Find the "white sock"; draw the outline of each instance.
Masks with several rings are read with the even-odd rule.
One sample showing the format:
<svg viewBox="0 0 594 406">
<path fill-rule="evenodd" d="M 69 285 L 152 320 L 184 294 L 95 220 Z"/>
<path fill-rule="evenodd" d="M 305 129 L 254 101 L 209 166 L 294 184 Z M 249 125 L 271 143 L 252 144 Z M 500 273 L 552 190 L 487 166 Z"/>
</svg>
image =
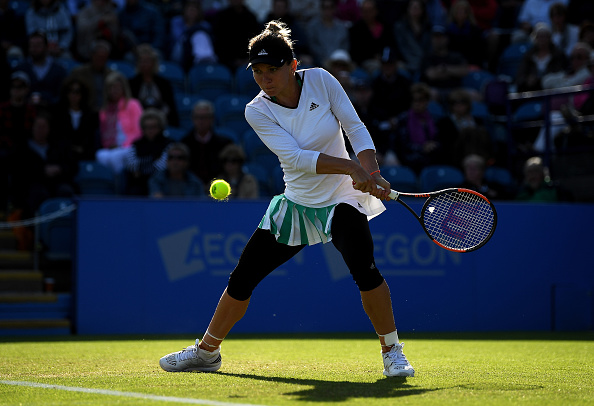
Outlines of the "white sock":
<svg viewBox="0 0 594 406">
<path fill-rule="evenodd" d="M 392 346 L 399 343 L 399 339 L 398 337 L 397 330 L 393 331 L 393 332 L 383 335 L 378 334 L 379 337 L 383 337 L 384 339 L 385 346 Z"/>
</svg>

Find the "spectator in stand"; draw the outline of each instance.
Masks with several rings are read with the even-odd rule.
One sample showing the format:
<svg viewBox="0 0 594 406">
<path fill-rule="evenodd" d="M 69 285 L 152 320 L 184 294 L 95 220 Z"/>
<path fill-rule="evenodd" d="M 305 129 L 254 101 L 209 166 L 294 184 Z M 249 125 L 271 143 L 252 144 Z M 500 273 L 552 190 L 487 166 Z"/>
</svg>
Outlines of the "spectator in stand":
<svg viewBox="0 0 594 406">
<path fill-rule="evenodd" d="M 361 19 L 363 13 L 362 8 L 362 4 L 365 0 L 362 1 L 358 0 L 336 0 L 336 17 L 342 21 L 346 21 L 349 25 L 353 24 Z"/>
<path fill-rule="evenodd" d="M 140 101 L 144 109 L 153 108 L 160 110 L 165 116 L 169 125 L 176 127 L 179 126 L 179 117 L 175 101 L 173 87 L 169 80 L 158 73 L 160 64 L 159 55 L 157 51 L 149 44 L 142 44 L 136 47 L 136 75 L 129 80 L 130 87 L 133 97 Z"/>
<path fill-rule="evenodd" d="M 555 202 L 560 200 L 557 189 L 551 180 L 548 169 L 544 164 L 542 158 L 538 157 L 532 157 L 525 162 L 523 170 L 523 179 L 522 184 L 516 196 L 516 200 L 535 202 Z"/>
<path fill-rule="evenodd" d="M 346 50 L 338 49 L 332 52 L 332 53 L 324 65 L 325 69 L 329 71 L 341 84 L 351 99 L 352 99 L 353 84 L 351 74 L 355 68 L 355 65 L 352 60 L 349 53 Z"/>
<path fill-rule="evenodd" d="M 559 72 L 564 70 L 567 64 L 567 59 L 564 54 L 551 40 L 551 28 L 545 23 L 538 23 L 535 27 L 531 35 L 531 41 L 533 46 L 528 49 L 519 66 L 515 80 L 516 85 L 519 92 L 542 90 L 542 78 L 549 73 Z"/>
<path fill-rule="evenodd" d="M 158 171 L 151 176 L 148 182 L 149 192 L 149 196 L 154 198 L 173 197 L 205 197 L 205 187 L 201 180 L 189 170 L 190 152 L 189 148 L 184 144 L 179 142 L 169 144 L 167 151 L 167 166 L 165 170 Z"/>
<path fill-rule="evenodd" d="M 265 23 L 265 18 L 270 12 L 272 8 L 272 0 L 244 0 L 244 3 L 256 17 L 257 21 L 262 24 Z"/>
<path fill-rule="evenodd" d="M 570 0 L 525 0 L 520 10 L 517 20 L 516 28 L 512 35 L 512 42 L 527 42 L 532 31 L 537 23 L 542 22 L 547 23 L 550 27 L 552 24 L 549 12 L 552 5 L 556 3 L 560 3 L 564 5 L 568 4 Z"/>
<path fill-rule="evenodd" d="M 316 16 L 319 14 L 319 0 L 292 0 L 290 3 L 290 11 L 301 24 L 305 28 L 309 22 Z"/>
<path fill-rule="evenodd" d="M 349 36 L 347 24 L 336 17 L 336 0 L 321 0 L 319 9 L 321 13 L 311 19 L 307 26 L 306 31 L 308 35 L 308 42 L 315 64 L 319 66 L 323 66 L 324 62 L 328 60 L 332 53 L 338 49 L 347 50 L 350 48 L 349 43 Z"/>
<path fill-rule="evenodd" d="M 580 121 L 580 116 L 587 116 L 594 115 L 594 92 L 588 91 L 575 94 L 571 97 L 570 102 L 560 107 L 561 112 L 567 124 L 553 139 L 556 151 L 561 151 L 567 148 L 571 148 L 575 150 L 584 147 L 590 147 L 594 144 L 594 140 L 591 123 Z M 588 66 L 591 75 L 584 81 L 583 86 L 590 88 L 594 88 L 594 52 L 591 52 Z"/>
<path fill-rule="evenodd" d="M 91 108 L 90 101 L 90 94 L 89 90 L 81 80 L 72 77 L 66 79 L 62 87 L 61 94 L 59 101 L 55 107 L 53 113 L 55 133 L 57 138 L 65 140 L 70 147 L 72 157 L 75 162 L 95 160 L 96 152 L 99 146 L 99 114 Z"/>
<path fill-rule="evenodd" d="M 116 174 L 120 174 L 124 168 L 126 156 L 130 147 L 142 134 L 140 126 L 140 118 L 143 111 L 141 103 L 132 97 L 128 81 L 119 71 L 113 71 L 106 77 L 104 87 L 104 104 L 99 113 L 101 148 L 97 151 L 96 160 L 111 169 Z"/>
<path fill-rule="evenodd" d="M 395 49 L 395 43 L 391 27 L 385 25 L 378 15 L 377 3 L 376 0 L 364 0 L 361 5 L 361 18 L 352 25 L 349 29 L 349 41 L 350 47 L 349 52 L 354 62 L 359 66 L 374 74 L 380 69 L 382 51 L 387 47 Z"/>
<path fill-rule="evenodd" d="M 584 92 L 573 95 L 573 107 L 577 112 L 577 114 L 588 115 L 594 115 L 594 94 L 591 90 L 590 92 Z M 588 66 L 590 73 L 589 77 L 582 84 L 589 87 L 594 87 L 594 51 L 590 55 Z"/>
<path fill-rule="evenodd" d="M 116 6 L 111 0 L 92 0 L 78 12 L 76 20 L 76 47 L 77 57 L 84 62 L 91 60 L 92 48 L 88 46 L 98 40 L 104 40 L 110 43 L 113 49 L 118 49 L 120 37 L 120 25 Z"/>
<path fill-rule="evenodd" d="M 444 162 L 453 166 L 460 167 L 465 156 L 473 154 L 479 155 L 486 161 L 491 161 L 493 150 L 491 140 L 486 128 L 483 120 L 472 115 L 472 99 L 470 93 L 464 89 L 455 89 L 449 93 L 449 114 L 437 121 L 437 127 L 439 134 L 447 135 L 448 141 L 444 143 L 443 151 L 444 153 Z"/>
<path fill-rule="evenodd" d="M 167 138 L 164 134 L 167 124 L 165 117 L 161 111 L 152 108 L 144 111 L 140 119 L 140 124 L 142 132 L 142 136 L 132 144 L 131 148 L 127 150 L 125 174 L 126 174 L 125 191 L 127 195 L 148 196 L 149 192 L 148 182 L 150 177 L 157 172 L 166 169 L 167 152 L 167 148 L 171 140 Z"/>
<path fill-rule="evenodd" d="M 590 75 L 589 62 L 592 49 L 588 44 L 578 42 L 574 47 L 570 56 L 570 64 L 568 69 L 558 72 L 548 74 L 543 77 L 542 82 L 544 89 L 553 89 L 584 84 Z M 551 99 L 551 111 L 550 116 L 551 122 L 557 122 L 563 119 L 561 111 L 561 106 L 571 102 L 568 96 L 560 96 Z M 533 146 L 535 151 L 542 152 L 547 149 L 546 129 L 542 127 Z M 552 125 L 549 132 L 549 146 L 554 147 L 554 139 L 566 125 L 564 123 Z"/>
<path fill-rule="evenodd" d="M 54 197 L 69 197 L 74 195 L 74 176 L 76 172 L 76 165 L 72 158 L 68 145 L 65 141 L 56 139 L 53 135 L 51 124 L 51 116 L 44 112 L 39 112 L 33 122 L 31 138 L 16 151 L 14 163 L 14 188 L 15 206 L 23 209 L 23 218 L 33 217 L 40 204 L 46 199 Z"/>
<path fill-rule="evenodd" d="M 8 219 L 14 221 L 32 218 L 43 201 L 53 197 L 70 197 L 74 196 L 73 179 L 76 167 L 70 159 L 68 148 L 63 142 L 54 140 L 52 136 L 50 117 L 46 112 L 39 112 L 32 121 L 32 129 L 31 138 L 16 148 L 12 170 L 12 203 L 13 209 Z M 14 227 L 18 250 L 31 251 L 34 247 L 34 232 L 33 227 Z"/>
<path fill-rule="evenodd" d="M 291 29 L 292 37 L 295 41 L 294 48 L 295 53 L 301 63 L 307 66 L 313 65 L 313 61 L 311 55 L 308 44 L 307 36 L 305 32 L 302 24 L 291 11 L 289 0 L 272 0 L 272 7 L 270 12 L 265 19 L 266 22 L 274 20 L 279 20 L 285 23 Z M 296 3 L 298 0 L 293 0 L 292 4 Z"/>
<path fill-rule="evenodd" d="M 579 38 L 579 42 L 582 42 L 587 44 L 592 48 L 594 48 L 594 22 L 586 21 L 580 26 Z"/>
<path fill-rule="evenodd" d="M 31 81 L 30 86 L 31 95 L 34 97 L 34 103 L 44 106 L 49 106 L 55 104 L 58 100 L 61 86 L 67 75 L 66 69 L 54 61 L 54 58 L 49 55 L 49 50 L 47 38 L 42 32 L 35 32 L 30 35 L 28 41 L 28 58 L 17 66 L 16 70 L 26 72 Z"/>
<path fill-rule="evenodd" d="M 217 62 L 218 59 L 214 49 L 212 34 L 212 27 L 204 18 L 202 7 L 200 1 L 196 0 L 185 0 L 182 14 L 172 18 L 170 24 L 170 60 L 178 63 L 187 72 L 195 64 L 206 62 Z"/>
<path fill-rule="evenodd" d="M 92 45 L 91 58 L 89 62 L 73 69 L 69 76 L 81 80 L 89 90 L 90 103 L 93 110 L 98 111 L 104 105 L 103 92 L 106 78 L 113 70 L 107 66 L 111 51 L 111 45 L 106 40 L 97 40 Z"/>
<path fill-rule="evenodd" d="M 403 60 L 403 66 L 414 78 L 418 78 L 420 74 L 422 62 L 426 53 L 431 49 L 431 25 L 427 16 L 426 6 L 423 0 L 409 0 L 405 15 L 394 24 L 394 37 L 397 44 L 397 48 L 402 56 Z"/>
<path fill-rule="evenodd" d="M 515 194 L 511 188 L 506 188 L 502 185 L 488 182 L 485 178 L 486 161 L 481 155 L 471 154 L 465 157 L 462 164 L 464 175 L 464 182 L 460 185 L 460 187 L 473 190 L 482 194 L 491 200 L 496 199 L 512 199 Z"/>
<path fill-rule="evenodd" d="M 30 79 L 27 74 L 18 70 L 10 75 L 9 88 L 9 100 L 0 104 L 0 202 L 2 208 L 6 208 L 11 200 L 11 181 L 14 170 L 14 156 L 15 152 L 20 145 L 25 144 L 30 136 L 30 132 L 33 121 L 36 114 L 36 108 L 28 101 Z"/>
<path fill-rule="evenodd" d="M 494 0 L 467 0 L 470 5 L 476 24 L 483 32 L 486 32 L 493 28 L 494 24 L 499 12 L 500 7 L 499 3 L 504 1 Z M 453 0 L 450 9 L 456 4 L 458 0 Z"/>
<path fill-rule="evenodd" d="M 10 97 L 8 101 L 0 105 L 0 136 L 0 145 L 4 151 L 5 148 L 11 149 L 20 144 L 25 144 L 30 135 L 33 120 L 36 114 L 37 110 L 30 100 L 30 78 L 24 71 L 14 71 L 10 77 Z"/>
<path fill-rule="evenodd" d="M 421 82 L 412 84 L 411 88 L 412 102 L 409 110 L 401 114 L 398 118 L 395 134 L 395 145 L 394 149 L 401 164 L 409 167 L 414 170 L 417 174 L 425 167 L 430 165 L 442 163 L 442 141 L 435 121 L 428 109 L 428 105 L 431 99 L 431 90 L 429 86 Z"/>
<path fill-rule="evenodd" d="M 144 0 L 126 0 L 125 7 L 120 11 L 118 15 L 123 36 L 129 41 L 131 47 L 123 59 L 134 60 L 133 52 L 135 47 L 141 44 L 147 43 L 151 45 L 162 55 L 165 49 L 166 33 L 166 23 L 163 17 L 155 6 Z"/>
<path fill-rule="evenodd" d="M 26 12 L 25 17 L 27 36 L 37 32 L 44 32 L 48 41 L 49 55 L 56 57 L 70 57 L 70 49 L 74 36 L 74 28 L 72 24 L 72 17 L 64 4 L 59 0 L 32 0 L 32 4 Z"/>
<path fill-rule="evenodd" d="M 191 156 L 190 170 L 201 179 L 206 188 L 209 186 L 211 181 L 223 170 L 219 159 L 219 155 L 223 148 L 232 142 L 232 140 L 216 134 L 213 127 L 214 121 L 214 107 L 211 101 L 204 100 L 199 100 L 193 107 L 192 115 L 193 127 L 181 141 L 189 147 Z"/>
<path fill-rule="evenodd" d="M 399 58 L 393 48 L 385 48 L 382 53 L 381 62 L 381 68 L 379 74 L 375 76 L 371 83 L 372 91 L 369 110 L 376 124 L 377 132 L 371 133 L 377 150 L 378 158 L 385 159 L 387 155 L 393 156 L 394 149 L 393 140 L 393 136 L 398 120 L 398 116 L 409 109 L 411 104 L 411 96 L 410 89 L 412 84 L 410 79 L 401 73 L 398 67 Z"/>
<path fill-rule="evenodd" d="M 383 134 L 378 127 L 379 123 L 377 119 L 371 103 L 373 95 L 373 89 L 371 85 L 371 79 L 366 77 L 360 78 L 353 78 L 353 88 L 351 101 L 359 117 L 368 129 L 376 147 L 376 157 L 380 166 L 385 165 L 385 158 L 386 148 L 380 148 L 380 145 L 387 145 L 383 138 Z M 347 150 L 352 159 L 356 155 L 348 142 L 347 145 Z"/>
<path fill-rule="evenodd" d="M 486 68 L 487 54 L 487 50 L 484 30 L 477 25 L 473 10 L 468 0 L 458 0 L 451 6 L 446 31 L 449 41 L 449 49 L 463 56 L 469 64 L 480 69 Z"/>
<path fill-rule="evenodd" d="M 222 150 L 219 155 L 222 165 L 222 171 L 218 178 L 226 180 L 231 186 L 231 199 L 255 199 L 260 197 L 259 190 L 259 185 L 257 179 L 251 174 L 247 173 L 242 169 L 246 159 L 245 153 L 242 147 L 236 144 L 227 144 Z"/>
<path fill-rule="evenodd" d="M 0 47 L 0 103 L 6 102 L 9 98 L 10 74 L 12 70 L 6 55 L 5 51 Z"/>
<path fill-rule="evenodd" d="M 444 27 L 447 22 L 447 15 L 448 11 L 442 0 L 423 0 L 426 6 L 427 14 L 429 20 L 432 26 L 439 25 Z"/>
<path fill-rule="evenodd" d="M 228 67 L 233 73 L 238 68 L 244 69 L 247 64 L 247 54 L 245 51 L 249 39 L 260 31 L 261 25 L 254 14 L 244 4 L 244 0 L 228 0 L 229 5 L 217 13 L 215 19 L 213 26 L 213 36 L 215 43 L 215 51 L 220 62 Z"/>
<path fill-rule="evenodd" d="M 18 14 L 12 7 L 12 2 L 8 0 L 0 0 L 0 54 L 22 57 L 25 53 L 27 36 L 25 26 L 24 17 Z"/>
<path fill-rule="evenodd" d="M 549 13 L 552 30 L 552 42 L 560 49 L 568 56 L 569 56 L 574 46 L 579 40 L 579 27 L 576 25 L 568 23 L 567 18 L 567 6 L 562 3 L 554 3 L 550 8 Z"/>
<path fill-rule="evenodd" d="M 443 26 L 435 26 L 433 29 L 431 44 L 431 50 L 425 56 L 422 63 L 421 72 L 421 80 L 432 88 L 433 94 L 433 98 L 442 103 L 447 102 L 448 93 L 452 90 L 456 88 L 462 87 L 462 78 L 469 73 L 469 67 L 465 58 L 460 54 L 451 50 L 449 46 L 449 39 Z"/>
</svg>

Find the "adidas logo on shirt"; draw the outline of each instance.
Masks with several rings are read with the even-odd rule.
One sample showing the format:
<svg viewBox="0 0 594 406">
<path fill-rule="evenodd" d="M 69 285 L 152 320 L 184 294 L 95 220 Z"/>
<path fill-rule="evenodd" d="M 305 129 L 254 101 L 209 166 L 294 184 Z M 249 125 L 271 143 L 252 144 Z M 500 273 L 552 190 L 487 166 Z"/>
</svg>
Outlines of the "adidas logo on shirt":
<svg viewBox="0 0 594 406">
<path fill-rule="evenodd" d="M 310 106 L 309 111 L 311 111 L 317 108 L 318 106 L 319 108 L 319 105 L 313 102 L 312 102 Z"/>
<path fill-rule="evenodd" d="M 266 49 L 262 49 L 258 54 L 260 56 L 264 55 L 268 55 L 268 53 L 264 50 Z"/>
</svg>

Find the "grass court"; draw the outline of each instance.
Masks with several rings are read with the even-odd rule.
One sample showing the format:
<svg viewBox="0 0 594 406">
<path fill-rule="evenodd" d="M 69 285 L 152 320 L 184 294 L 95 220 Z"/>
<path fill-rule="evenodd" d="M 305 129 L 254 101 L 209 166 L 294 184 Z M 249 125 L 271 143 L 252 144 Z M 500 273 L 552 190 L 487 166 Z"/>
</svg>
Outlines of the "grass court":
<svg viewBox="0 0 594 406">
<path fill-rule="evenodd" d="M 594 405 L 594 332 L 572 333 L 535 332 L 527 333 L 498 333 L 420 334 L 400 333 L 401 341 L 405 342 L 404 352 L 416 371 L 415 378 L 385 378 L 382 374 L 382 363 L 377 340 L 373 334 L 257 335 L 231 334 L 222 346 L 223 366 L 217 373 L 166 373 L 159 368 L 158 361 L 161 356 L 193 344 L 194 337 L 185 336 L 109 337 L 38 337 L 18 338 L 0 337 L 0 405 L 161 405 L 194 404 L 223 406 L 244 405 L 358 405 L 371 406 L 396 405 L 514 405 Z"/>
</svg>

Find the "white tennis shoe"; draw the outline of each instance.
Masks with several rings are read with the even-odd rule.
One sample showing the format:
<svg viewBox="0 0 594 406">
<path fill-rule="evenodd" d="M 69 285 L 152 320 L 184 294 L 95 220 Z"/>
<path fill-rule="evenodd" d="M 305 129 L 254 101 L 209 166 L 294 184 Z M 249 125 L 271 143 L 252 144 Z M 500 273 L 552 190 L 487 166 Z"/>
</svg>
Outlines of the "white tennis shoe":
<svg viewBox="0 0 594 406">
<path fill-rule="evenodd" d="M 400 343 L 393 346 L 390 351 L 382 354 L 383 358 L 384 366 L 383 374 L 389 377 L 393 377 L 397 376 L 402 377 L 414 377 L 414 370 L 403 353 L 402 350 L 404 343 Z"/>
<path fill-rule="evenodd" d="M 195 345 L 190 346 L 180 351 L 171 353 L 162 357 L 159 362 L 162 369 L 169 372 L 188 372 L 192 371 L 209 372 L 217 371 L 221 366 L 222 361 L 219 347 L 213 352 L 206 351 L 198 347 L 199 341 L 197 338 Z"/>
</svg>

